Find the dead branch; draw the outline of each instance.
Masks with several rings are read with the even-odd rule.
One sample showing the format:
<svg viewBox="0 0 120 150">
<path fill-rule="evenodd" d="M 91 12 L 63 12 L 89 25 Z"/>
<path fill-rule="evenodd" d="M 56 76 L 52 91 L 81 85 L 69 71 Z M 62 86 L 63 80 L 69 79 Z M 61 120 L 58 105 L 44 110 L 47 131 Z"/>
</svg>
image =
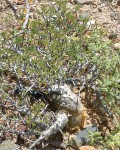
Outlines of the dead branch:
<svg viewBox="0 0 120 150">
<path fill-rule="evenodd" d="M 24 31 L 25 28 L 26 30 L 28 22 L 30 13 L 30 9 L 29 2 L 28 0 L 25 0 L 26 4 L 26 12 L 25 21 L 24 21 L 22 26 L 22 30 L 21 30 L 16 34 L 18 35 L 23 33 Z"/>
<path fill-rule="evenodd" d="M 28 0 L 25 0 L 26 4 L 26 11 L 27 9 L 26 13 L 25 20 L 22 27 L 23 27 L 24 30 L 27 26 L 28 21 L 29 19 L 30 9 Z"/>
<path fill-rule="evenodd" d="M 50 90 L 50 96 L 51 100 L 54 105 L 58 110 L 62 110 L 65 111 L 64 113 L 58 113 L 57 119 L 55 123 L 53 123 L 53 124 L 50 128 L 45 131 L 42 132 L 40 137 L 29 147 L 32 148 L 39 144 L 42 140 L 47 139 L 52 135 L 56 133 L 60 130 L 61 130 L 67 125 L 68 121 L 68 116 L 67 114 L 70 114 L 74 116 L 74 115 L 77 116 L 82 113 L 83 109 L 84 109 L 79 97 L 69 89 L 71 88 L 66 84 L 62 85 L 64 86 L 60 86 L 57 84 L 53 86 L 52 86 Z M 68 112 L 66 113 L 65 112 Z"/>
<path fill-rule="evenodd" d="M 52 135 L 63 129 L 66 125 L 68 121 L 68 118 L 66 114 L 64 113 L 60 113 L 57 115 L 57 119 L 52 126 L 48 129 L 42 132 L 39 138 L 35 141 L 33 143 L 30 147 L 30 149 L 34 148 L 36 145 L 40 144 L 41 141 L 45 139 L 47 139 Z"/>
</svg>

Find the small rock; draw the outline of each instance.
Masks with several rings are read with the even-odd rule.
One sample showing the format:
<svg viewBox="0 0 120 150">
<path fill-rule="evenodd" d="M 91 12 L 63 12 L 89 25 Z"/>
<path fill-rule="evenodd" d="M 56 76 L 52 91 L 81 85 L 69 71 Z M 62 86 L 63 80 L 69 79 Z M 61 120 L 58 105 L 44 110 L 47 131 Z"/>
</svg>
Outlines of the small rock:
<svg viewBox="0 0 120 150">
<path fill-rule="evenodd" d="M 97 11 L 98 10 L 93 8 L 92 12 L 95 14 Z"/>
<path fill-rule="evenodd" d="M 80 150 L 94 150 L 96 149 L 92 146 L 83 146 L 78 149 Z"/>
<path fill-rule="evenodd" d="M 115 43 L 113 47 L 115 48 L 113 49 L 119 50 L 120 48 L 120 43 Z"/>
<path fill-rule="evenodd" d="M 25 3 L 24 0 L 16 0 L 16 3 L 17 5 L 21 5 Z"/>
<path fill-rule="evenodd" d="M 37 19 L 37 15 L 35 14 L 33 14 L 33 18 L 36 19 Z"/>
<path fill-rule="evenodd" d="M 82 130 L 77 132 L 76 134 L 71 135 L 69 143 L 69 145 L 76 149 L 77 149 L 81 146 L 89 143 L 90 141 L 89 132 L 93 133 L 97 131 L 97 127 L 95 126 L 88 126 L 90 127 L 86 127 L 86 128 Z"/>
<path fill-rule="evenodd" d="M 97 4 L 94 3 L 93 7 L 91 8 L 97 8 Z"/>
<path fill-rule="evenodd" d="M 34 12 L 35 10 L 35 8 L 33 6 L 30 10 L 30 12 Z"/>
<path fill-rule="evenodd" d="M 110 33 L 108 37 L 110 38 L 108 39 L 116 39 L 117 37 L 117 33 Z"/>
<path fill-rule="evenodd" d="M 52 5 L 55 5 L 55 2 L 51 2 Z"/>
<path fill-rule="evenodd" d="M 101 21 L 103 25 L 108 24 L 109 24 L 108 20 L 105 20 Z"/>
<path fill-rule="evenodd" d="M 102 7 L 105 7 L 105 3 L 102 3 Z"/>
<path fill-rule="evenodd" d="M 120 13 L 118 12 L 112 12 L 110 15 L 110 17 L 116 20 L 119 20 L 120 16 Z"/>
<path fill-rule="evenodd" d="M 96 149 L 92 146 L 86 146 L 88 145 L 84 146 L 83 146 L 78 149 L 80 150 L 94 150 Z"/>
<path fill-rule="evenodd" d="M 89 21 L 88 21 L 87 25 L 90 26 L 90 25 L 95 24 L 95 20 L 91 20 Z"/>
<path fill-rule="evenodd" d="M 84 4 L 89 5 L 94 3 L 94 0 L 75 0 L 75 3 L 82 4 Z"/>
<path fill-rule="evenodd" d="M 80 15 L 80 16 L 84 21 L 84 19 L 88 19 L 90 16 L 91 15 L 87 12 L 82 12 Z"/>
<path fill-rule="evenodd" d="M 102 12 L 102 8 L 100 7 L 98 7 L 98 11 L 101 12 Z"/>
<path fill-rule="evenodd" d="M 91 20 L 87 22 L 87 26 L 86 26 L 88 30 L 95 30 L 96 26 L 95 20 Z"/>
<path fill-rule="evenodd" d="M 115 14 L 116 16 L 115 12 L 111 12 L 110 15 L 111 18 L 115 18 Z"/>
</svg>

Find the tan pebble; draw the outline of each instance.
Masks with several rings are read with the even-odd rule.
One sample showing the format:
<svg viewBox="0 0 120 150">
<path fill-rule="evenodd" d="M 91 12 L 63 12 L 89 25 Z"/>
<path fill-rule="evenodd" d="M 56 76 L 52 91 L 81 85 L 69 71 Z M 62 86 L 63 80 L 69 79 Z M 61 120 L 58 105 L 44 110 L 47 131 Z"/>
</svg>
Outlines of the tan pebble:
<svg viewBox="0 0 120 150">
<path fill-rule="evenodd" d="M 120 49 L 120 43 L 115 43 L 113 47 L 117 50 L 118 49 Z"/>
<path fill-rule="evenodd" d="M 94 150 L 96 149 L 92 146 L 83 146 L 78 149 L 80 150 Z"/>
</svg>

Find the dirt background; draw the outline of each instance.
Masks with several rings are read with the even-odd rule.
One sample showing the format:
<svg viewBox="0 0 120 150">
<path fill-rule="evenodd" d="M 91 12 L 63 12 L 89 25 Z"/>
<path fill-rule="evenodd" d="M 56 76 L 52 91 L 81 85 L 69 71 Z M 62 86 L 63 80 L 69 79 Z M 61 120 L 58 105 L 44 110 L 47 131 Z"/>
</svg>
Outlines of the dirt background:
<svg viewBox="0 0 120 150">
<path fill-rule="evenodd" d="M 75 7 L 73 6 L 79 5 L 80 13 L 85 14 L 89 14 L 91 20 L 95 20 L 96 23 L 104 28 L 106 32 L 107 37 L 111 39 L 116 43 L 116 42 L 119 43 L 120 41 L 120 0 L 112 0 L 114 1 L 108 0 L 110 1 L 104 0 L 68 0 L 67 6 L 69 9 L 73 9 Z M 21 15 L 25 7 L 25 3 L 24 0 L 0 0 L 0 31 L 4 31 L 4 30 L 8 31 L 12 28 L 14 28 L 19 27 L 19 26 L 21 23 Z M 40 10 L 41 6 L 42 5 L 46 4 L 46 5 L 50 4 L 48 0 L 34 0 L 31 2 L 30 9 L 30 18 L 32 19 L 36 19 L 38 15 L 36 10 Z"/>
</svg>

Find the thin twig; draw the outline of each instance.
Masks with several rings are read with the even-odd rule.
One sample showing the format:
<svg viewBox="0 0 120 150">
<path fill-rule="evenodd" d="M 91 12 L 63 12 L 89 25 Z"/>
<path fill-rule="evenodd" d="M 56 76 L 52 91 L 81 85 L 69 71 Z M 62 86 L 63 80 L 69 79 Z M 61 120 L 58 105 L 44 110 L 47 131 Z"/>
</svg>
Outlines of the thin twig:
<svg viewBox="0 0 120 150">
<path fill-rule="evenodd" d="M 22 27 L 22 31 L 21 29 L 17 34 L 18 35 L 24 33 L 24 29 L 26 29 L 28 24 L 29 17 L 30 13 L 30 8 L 28 0 L 25 0 L 26 4 L 26 11 L 27 9 L 26 13 L 25 20 Z"/>
</svg>

